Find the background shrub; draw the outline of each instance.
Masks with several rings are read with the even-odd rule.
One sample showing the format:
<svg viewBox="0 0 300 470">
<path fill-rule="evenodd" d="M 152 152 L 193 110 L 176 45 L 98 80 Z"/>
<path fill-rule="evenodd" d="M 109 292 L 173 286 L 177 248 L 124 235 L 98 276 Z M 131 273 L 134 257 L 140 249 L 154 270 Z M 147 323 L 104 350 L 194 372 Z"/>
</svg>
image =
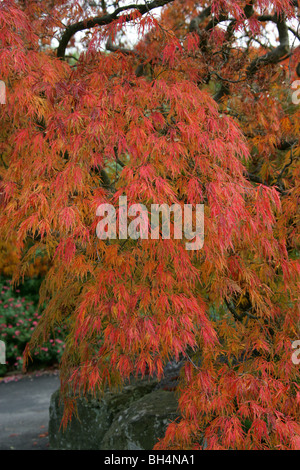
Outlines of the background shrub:
<svg viewBox="0 0 300 470">
<path fill-rule="evenodd" d="M 23 352 L 36 326 L 40 316 L 37 306 L 38 296 L 38 290 L 41 280 L 37 279 L 31 279 L 27 281 L 18 289 L 13 289 L 10 282 L 6 280 L 0 279 L 0 340 L 4 341 L 6 346 L 6 365 L 0 365 L 0 377 L 9 372 L 22 370 L 23 360 Z M 49 340 L 40 348 L 35 351 L 33 355 L 33 362 L 29 365 L 29 369 L 39 368 L 56 364 L 60 360 L 64 347 L 64 330 L 58 328 Z"/>
</svg>

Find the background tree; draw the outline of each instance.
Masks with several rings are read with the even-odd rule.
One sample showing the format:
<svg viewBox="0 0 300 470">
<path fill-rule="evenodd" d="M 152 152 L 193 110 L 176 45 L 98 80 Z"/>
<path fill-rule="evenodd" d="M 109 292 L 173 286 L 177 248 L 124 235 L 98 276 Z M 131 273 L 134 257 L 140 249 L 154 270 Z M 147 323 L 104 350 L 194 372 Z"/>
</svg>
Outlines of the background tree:
<svg viewBox="0 0 300 470">
<path fill-rule="evenodd" d="M 0 76 L 7 86 L 7 104 L 1 107 L 1 168 L 2 186 L 1 237 L 8 239 L 15 235 L 21 255 L 15 281 L 21 278 L 35 253 L 45 253 L 52 263 L 41 289 L 41 303 L 48 302 L 25 354 L 47 339 L 51 329 L 60 324 L 69 330 L 61 367 L 62 392 L 65 398 L 65 422 L 71 416 L 75 400 L 68 395 L 95 392 L 122 382 L 134 373 L 162 374 L 164 364 L 172 357 L 185 359 L 179 389 L 180 421 L 171 424 L 156 448 L 185 449 L 300 449 L 299 402 L 299 367 L 292 363 L 291 343 L 299 337 L 299 108 L 291 103 L 291 83 L 297 76 L 299 56 L 298 1 L 232 1 L 157 0 L 128 3 L 113 2 L 6 0 L 0 4 Z M 205 242 L 202 251 L 185 251 L 184 240 L 99 240 L 96 235 L 96 210 L 100 203 L 117 203 L 119 195 L 126 195 L 129 203 L 205 203 Z M 141 36 L 133 49 L 124 37 L 127 24 L 135 24 Z M 28 250 L 28 237 L 34 242 Z"/>
</svg>

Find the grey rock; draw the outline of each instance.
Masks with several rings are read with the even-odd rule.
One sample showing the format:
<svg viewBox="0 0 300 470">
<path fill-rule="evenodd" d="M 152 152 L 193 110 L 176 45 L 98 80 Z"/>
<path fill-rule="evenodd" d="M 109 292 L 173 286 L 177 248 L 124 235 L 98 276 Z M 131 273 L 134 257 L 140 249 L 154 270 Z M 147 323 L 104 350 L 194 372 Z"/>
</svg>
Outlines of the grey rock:
<svg viewBox="0 0 300 470">
<path fill-rule="evenodd" d="M 179 416 L 177 408 L 178 404 L 173 391 L 167 391 L 160 389 L 156 389 L 158 383 L 156 379 L 147 380 L 143 379 L 126 386 L 121 391 L 105 393 L 102 398 L 96 399 L 91 397 L 79 399 L 77 403 L 78 417 L 74 416 L 64 432 L 60 427 L 64 407 L 59 402 L 60 397 L 59 390 L 52 395 L 50 406 L 49 439 L 51 449 L 82 450 L 88 449 L 97 450 L 152 449 L 157 440 L 164 435 L 169 422 Z"/>
<path fill-rule="evenodd" d="M 156 390 L 134 402 L 129 407 L 118 414 L 104 437 L 101 448 L 107 450 L 151 450 L 157 441 L 164 436 L 168 424 L 179 416 L 178 408 L 178 404 L 173 392 L 161 390 Z"/>
</svg>

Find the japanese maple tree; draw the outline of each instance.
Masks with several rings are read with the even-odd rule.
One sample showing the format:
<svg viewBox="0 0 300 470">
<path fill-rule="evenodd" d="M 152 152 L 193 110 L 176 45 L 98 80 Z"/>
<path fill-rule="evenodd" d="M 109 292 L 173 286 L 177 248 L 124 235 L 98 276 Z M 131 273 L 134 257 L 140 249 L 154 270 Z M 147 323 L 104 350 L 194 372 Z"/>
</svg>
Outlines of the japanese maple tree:
<svg viewBox="0 0 300 470">
<path fill-rule="evenodd" d="M 178 389 L 181 418 L 169 425 L 165 437 L 156 445 L 156 449 L 300 449 L 300 394 L 299 367 L 292 362 L 292 342 L 299 339 L 299 153 L 300 109 L 292 102 L 291 84 L 300 74 L 299 1 L 279 0 L 215 0 L 211 2 L 190 0 L 100 1 L 5 0 L 0 3 L 0 78 L 6 85 L 6 105 L 1 105 L 0 160 L 1 192 L 1 240 L 15 240 L 20 262 L 14 280 L 21 280 L 37 255 L 46 254 L 51 265 L 41 289 L 41 305 L 47 305 L 24 355 L 30 359 L 31 350 L 46 340 L 52 328 L 61 323 L 67 327 L 66 348 L 60 365 L 62 392 L 65 399 L 65 420 L 71 417 L 76 396 L 118 385 L 136 373 L 162 376 L 165 363 L 172 358 L 184 360 Z M 205 204 L 205 240 L 202 250 L 186 251 L 184 239 L 102 240 L 96 236 L 97 207 L 105 202 L 116 206 L 121 195 L 126 195 L 130 204 Z M 134 26 L 137 40 L 128 40 L 128 25 Z"/>
</svg>

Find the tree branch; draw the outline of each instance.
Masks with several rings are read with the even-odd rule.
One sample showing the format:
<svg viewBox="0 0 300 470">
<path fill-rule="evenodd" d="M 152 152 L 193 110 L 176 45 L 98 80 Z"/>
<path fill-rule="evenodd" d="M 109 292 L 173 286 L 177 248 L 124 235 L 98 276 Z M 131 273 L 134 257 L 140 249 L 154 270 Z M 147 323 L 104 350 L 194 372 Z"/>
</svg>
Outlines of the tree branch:
<svg viewBox="0 0 300 470">
<path fill-rule="evenodd" d="M 131 49 L 127 49 L 122 47 L 117 46 L 113 44 L 111 36 L 110 36 L 106 44 L 106 49 L 111 52 L 121 52 L 122 54 L 129 55 L 136 55 L 136 53 L 135 51 Z"/>
<path fill-rule="evenodd" d="M 98 17 L 92 18 L 88 20 L 83 20 L 68 26 L 65 30 L 60 40 L 59 45 L 57 51 L 57 57 L 64 58 L 66 49 L 68 44 L 70 40 L 77 32 L 92 28 L 96 26 L 102 26 L 107 25 L 111 23 L 117 19 L 121 19 L 125 22 L 128 22 L 132 20 L 132 17 L 129 10 L 137 10 L 142 15 L 156 8 L 161 7 L 175 0 L 154 0 L 148 4 L 147 3 L 140 5 L 133 4 L 117 8 L 114 12 Z M 119 17 L 118 15 L 123 12 L 127 12 Z"/>
<path fill-rule="evenodd" d="M 262 66 L 269 64 L 275 64 L 279 62 L 282 58 L 288 54 L 290 50 L 289 41 L 289 30 L 287 25 L 283 17 L 272 16 L 268 15 L 265 15 L 257 18 L 261 21 L 272 21 L 276 23 L 279 35 L 279 46 L 274 49 L 266 54 L 257 58 L 253 60 L 249 67 L 247 69 L 247 74 L 249 78 Z"/>
</svg>

